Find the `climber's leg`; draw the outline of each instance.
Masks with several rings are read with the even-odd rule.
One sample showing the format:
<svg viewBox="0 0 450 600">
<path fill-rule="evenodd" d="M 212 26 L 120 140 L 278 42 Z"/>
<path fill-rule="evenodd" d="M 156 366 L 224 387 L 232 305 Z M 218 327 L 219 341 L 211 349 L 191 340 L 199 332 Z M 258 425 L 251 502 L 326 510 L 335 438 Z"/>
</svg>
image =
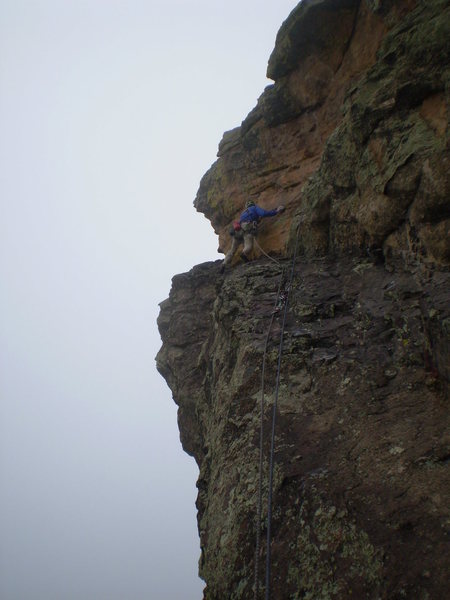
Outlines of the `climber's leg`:
<svg viewBox="0 0 450 600">
<path fill-rule="evenodd" d="M 225 266 L 229 264 L 232 260 L 238 248 L 242 241 L 241 237 L 237 235 L 234 235 L 232 240 L 232 244 L 230 249 L 226 255 L 224 259 L 223 264 Z"/>
<path fill-rule="evenodd" d="M 254 239 L 254 235 L 249 233 L 244 233 L 244 247 L 241 256 L 244 260 L 249 260 L 253 249 Z"/>
</svg>

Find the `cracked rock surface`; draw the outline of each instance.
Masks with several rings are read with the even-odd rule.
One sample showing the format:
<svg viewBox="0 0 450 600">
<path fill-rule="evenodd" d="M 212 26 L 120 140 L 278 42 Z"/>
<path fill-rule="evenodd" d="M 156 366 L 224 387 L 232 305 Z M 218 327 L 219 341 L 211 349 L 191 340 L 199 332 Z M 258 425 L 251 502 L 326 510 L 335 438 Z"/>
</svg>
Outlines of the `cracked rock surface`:
<svg viewBox="0 0 450 600">
<path fill-rule="evenodd" d="M 450 446 L 447 390 L 449 335 L 448 274 L 432 273 L 424 281 L 417 272 L 388 273 L 384 267 L 364 259 L 298 259 L 288 304 L 276 426 L 272 560 L 273 598 L 444 598 L 448 581 L 449 470 Z M 195 456 L 200 469 L 197 506 L 202 551 L 200 573 L 207 583 L 205 599 L 252 598 L 257 505 L 261 371 L 265 339 L 276 298 L 281 269 L 266 261 L 257 261 L 220 276 L 216 262 L 197 266 L 190 273 L 175 277 L 170 298 L 163 304 L 159 322 L 163 341 L 157 364 L 173 391 L 179 407 L 179 423 L 184 449 Z M 281 316 L 277 313 L 268 344 L 264 404 L 264 495 L 266 499 L 270 423 L 277 363 Z M 264 539 L 266 510 L 264 502 L 262 533 Z"/>
</svg>

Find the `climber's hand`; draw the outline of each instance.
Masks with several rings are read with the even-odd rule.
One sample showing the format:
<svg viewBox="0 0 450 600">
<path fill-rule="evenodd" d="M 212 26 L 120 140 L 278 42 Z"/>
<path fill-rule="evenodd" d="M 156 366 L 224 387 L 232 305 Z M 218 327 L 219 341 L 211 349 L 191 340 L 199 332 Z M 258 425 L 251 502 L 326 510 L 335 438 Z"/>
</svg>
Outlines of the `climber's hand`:
<svg viewBox="0 0 450 600">
<path fill-rule="evenodd" d="M 279 214 L 285 211 L 285 207 L 282 205 L 280 205 L 277 209 L 277 213 Z"/>
</svg>

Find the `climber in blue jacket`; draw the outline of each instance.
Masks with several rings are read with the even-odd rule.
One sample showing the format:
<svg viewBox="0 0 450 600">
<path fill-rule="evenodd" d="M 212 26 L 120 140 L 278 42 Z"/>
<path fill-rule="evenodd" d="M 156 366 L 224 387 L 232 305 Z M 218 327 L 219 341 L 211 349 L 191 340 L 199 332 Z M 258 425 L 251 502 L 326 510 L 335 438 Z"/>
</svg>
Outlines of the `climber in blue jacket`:
<svg viewBox="0 0 450 600">
<path fill-rule="evenodd" d="M 233 238 L 232 244 L 230 250 L 226 255 L 221 268 L 222 272 L 231 261 L 241 243 L 245 245 L 241 254 L 241 259 L 245 262 L 249 262 L 249 257 L 253 249 L 254 240 L 257 233 L 258 224 L 263 217 L 271 217 L 281 213 L 285 210 L 284 205 L 272 210 L 266 210 L 258 206 L 251 200 L 246 203 L 246 208 L 240 217 L 239 222 L 234 222 L 233 228 L 230 232 Z"/>
</svg>

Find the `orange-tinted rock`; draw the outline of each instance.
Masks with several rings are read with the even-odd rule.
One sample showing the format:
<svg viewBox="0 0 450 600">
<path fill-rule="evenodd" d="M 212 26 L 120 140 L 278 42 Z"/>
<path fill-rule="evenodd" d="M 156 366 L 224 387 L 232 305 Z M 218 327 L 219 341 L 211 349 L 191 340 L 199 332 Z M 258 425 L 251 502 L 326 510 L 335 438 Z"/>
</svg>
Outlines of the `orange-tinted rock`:
<svg viewBox="0 0 450 600">
<path fill-rule="evenodd" d="M 348 251 L 364 253 L 368 246 L 379 245 L 381 252 L 388 237 L 409 218 L 409 208 L 413 205 L 411 225 L 416 226 L 420 206 L 436 203 L 431 192 L 428 196 L 420 185 L 431 162 L 444 160 L 448 135 L 448 88 L 445 83 L 449 70 L 449 8 L 443 0 L 420 2 L 305 0 L 291 14 L 281 27 L 268 67 L 268 75 L 276 81 L 264 91 L 256 106 L 238 128 L 226 133 L 219 147 L 218 160 L 202 179 L 195 203 L 196 208 L 208 217 L 219 236 L 219 249 L 224 252 L 230 246 L 229 225 L 242 211 L 247 199 L 253 199 L 266 209 L 284 204 L 287 209 L 282 217 L 263 224 L 258 240 L 265 251 L 283 255 L 290 248 L 300 220 L 301 250 L 309 255 Z M 434 260 L 425 253 L 415 258 Z M 441 250 L 440 260 L 449 253 Z M 448 171 L 443 185 L 448 187 Z M 402 252 L 407 254 L 412 249 L 405 247 Z"/>
</svg>

